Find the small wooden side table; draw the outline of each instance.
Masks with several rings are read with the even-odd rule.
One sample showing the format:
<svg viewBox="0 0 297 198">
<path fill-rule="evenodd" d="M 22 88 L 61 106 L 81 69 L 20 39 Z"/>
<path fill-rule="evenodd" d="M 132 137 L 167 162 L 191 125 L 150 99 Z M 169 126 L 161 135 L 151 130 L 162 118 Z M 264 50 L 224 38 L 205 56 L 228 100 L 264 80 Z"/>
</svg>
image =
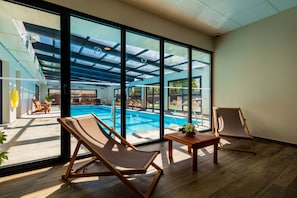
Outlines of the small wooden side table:
<svg viewBox="0 0 297 198">
<path fill-rule="evenodd" d="M 192 160 L 192 167 L 193 171 L 197 171 L 197 160 L 198 162 L 197 150 L 200 148 L 206 147 L 207 146 L 214 145 L 213 160 L 214 163 L 217 163 L 217 156 L 218 144 L 220 140 L 219 137 L 217 137 L 211 134 L 198 133 L 194 136 L 193 137 L 187 136 L 184 134 L 180 132 L 175 132 L 177 133 L 171 133 L 164 135 L 164 139 L 168 140 L 168 145 L 169 159 L 173 160 L 172 159 L 172 141 L 175 141 L 188 146 L 188 152 L 191 153 L 191 149 L 193 149 Z"/>
</svg>

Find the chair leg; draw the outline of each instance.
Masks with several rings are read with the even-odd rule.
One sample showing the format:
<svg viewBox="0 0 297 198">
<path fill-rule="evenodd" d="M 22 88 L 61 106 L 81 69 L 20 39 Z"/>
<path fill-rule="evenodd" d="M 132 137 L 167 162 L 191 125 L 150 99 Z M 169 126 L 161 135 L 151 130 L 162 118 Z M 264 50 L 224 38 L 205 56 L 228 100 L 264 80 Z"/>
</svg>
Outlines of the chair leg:
<svg viewBox="0 0 297 198">
<path fill-rule="evenodd" d="M 249 149 L 245 149 L 234 147 L 227 147 L 223 145 L 224 144 L 220 142 L 219 145 L 219 150 L 227 150 L 236 151 L 243 152 L 252 153 L 256 155 L 255 145 L 253 139 L 250 140 L 250 145 L 251 145 Z"/>
<path fill-rule="evenodd" d="M 117 175 L 120 180 L 125 184 L 133 191 L 139 195 L 141 197 L 147 198 L 150 197 L 151 194 L 155 188 L 160 178 L 163 173 L 163 170 L 158 166 L 154 163 L 150 164 L 156 169 L 157 169 L 157 173 L 154 176 L 153 180 L 150 185 L 147 191 L 145 192 L 143 192 L 133 184 L 125 177 L 122 175 Z"/>
<path fill-rule="evenodd" d="M 63 176 L 62 174 L 62 179 L 67 179 L 69 176 L 71 174 L 73 165 L 76 159 L 76 157 L 78 153 L 79 149 L 81 145 L 81 142 L 80 141 L 78 142 L 72 157 L 69 164 L 65 174 Z"/>
</svg>

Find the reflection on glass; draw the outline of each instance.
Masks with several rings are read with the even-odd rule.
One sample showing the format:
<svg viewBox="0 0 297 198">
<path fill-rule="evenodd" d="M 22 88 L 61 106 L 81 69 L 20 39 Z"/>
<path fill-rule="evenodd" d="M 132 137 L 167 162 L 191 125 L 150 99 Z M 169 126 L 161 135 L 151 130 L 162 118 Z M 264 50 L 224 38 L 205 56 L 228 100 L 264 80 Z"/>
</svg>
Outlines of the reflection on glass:
<svg viewBox="0 0 297 198">
<path fill-rule="evenodd" d="M 2 74 L 0 75 L 1 85 L 0 91 L 1 101 L 0 107 L 2 115 L 0 121 L 0 130 L 3 130 L 7 136 L 5 143 L 0 145 L 0 151 L 9 151 L 8 160 L 5 160 L 1 168 L 21 164 L 26 164 L 35 161 L 39 161 L 51 158 L 56 158 L 60 156 L 60 126 L 57 122 L 57 118 L 60 117 L 60 22 L 60 17 L 57 15 L 3 1 L 0 1 L 1 12 L 0 17 L 0 58 Z"/>
<path fill-rule="evenodd" d="M 210 130 L 211 126 L 210 125 L 211 105 L 210 101 L 211 95 L 210 91 L 211 75 L 210 77 L 211 69 L 211 57 L 209 53 L 204 52 L 197 50 L 192 50 L 192 99 L 193 103 L 192 110 L 192 122 L 195 123 L 199 130 Z"/>
<path fill-rule="evenodd" d="M 188 86 L 189 88 L 188 71 L 189 67 L 188 58 L 188 48 L 182 46 L 167 42 L 166 41 L 164 47 L 165 51 L 164 64 L 165 69 L 164 84 L 167 87 L 164 90 L 164 97 L 165 101 L 164 108 L 165 112 L 164 121 L 165 129 L 165 133 L 170 132 L 177 129 L 188 122 L 188 109 L 189 101 L 188 97 L 189 91 Z"/>
<path fill-rule="evenodd" d="M 120 111 L 120 94 L 121 70 L 120 37 L 120 30 L 117 28 L 75 17 L 71 17 L 71 77 L 71 116 L 74 116 L 93 113 L 101 119 L 110 127 L 119 133 L 121 132 Z M 71 149 L 75 149 L 76 140 L 72 136 L 71 143 L 72 141 Z M 87 153 L 88 151 L 82 148 L 79 154 Z"/>
<path fill-rule="evenodd" d="M 160 80 L 159 49 L 160 44 L 158 39 L 131 32 L 127 32 L 126 37 L 127 42 L 126 45 L 127 50 L 126 73 L 127 77 L 126 88 L 126 136 L 129 141 L 135 144 L 142 143 L 155 140 L 160 139 L 160 123 L 159 100 L 160 88 L 159 84 Z"/>
</svg>

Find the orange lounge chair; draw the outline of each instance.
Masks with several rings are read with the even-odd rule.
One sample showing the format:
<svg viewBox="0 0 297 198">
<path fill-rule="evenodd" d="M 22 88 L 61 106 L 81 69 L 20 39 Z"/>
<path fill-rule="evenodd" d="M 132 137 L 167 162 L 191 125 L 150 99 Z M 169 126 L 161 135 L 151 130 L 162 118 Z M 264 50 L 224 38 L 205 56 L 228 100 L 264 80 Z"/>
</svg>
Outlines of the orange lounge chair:
<svg viewBox="0 0 297 198">
<path fill-rule="evenodd" d="M 40 112 L 44 111 L 45 113 L 45 114 L 50 112 L 50 105 L 48 104 L 43 104 L 38 101 L 39 100 L 32 99 L 33 103 L 35 107 L 35 111 L 32 112 L 32 114 L 39 112 Z"/>
<path fill-rule="evenodd" d="M 230 139 L 231 141 L 230 145 L 232 145 L 232 139 L 234 144 L 236 139 L 239 140 L 248 140 L 250 143 L 249 147 L 240 147 L 243 146 L 239 144 L 236 147 L 232 146 L 227 145 L 229 144 L 224 145 L 220 142 L 220 148 L 222 149 L 226 149 L 238 151 L 249 152 L 256 154 L 256 152 L 254 146 L 254 138 L 250 133 L 246 123 L 246 120 L 240 108 L 229 108 L 213 107 L 214 126 L 214 130 L 215 135 L 224 138 L 224 137 Z"/>
<path fill-rule="evenodd" d="M 78 140 L 78 142 L 67 169 L 66 174 L 62 176 L 63 179 L 93 176 L 116 176 L 133 191 L 140 197 L 149 197 L 163 172 L 163 170 L 153 162 L 159 153 L 159 151 L 152 151 L 150 152 L 137 150 L 133 145 L 129 143 L 101 120 L 93 114 L 87 115 L 72 117 L 58 118 L 58 122 L 70 133 Z M 129 180 L 128 177 L 137 174 L 146 174 L 147 170 L 151 166 L 158 171 L 154 174 L 154 178 L 146 192 L 141 191 L 138 187 Z M 93 157 L 90 161 L 73 170 L 73 168 L 79 149 L 82 145 L 92 153 Z M 108 169 L 104 171 L 100 171 L 84 172 L 85 168 L 94 163 L 100 163 Z M 107 129 L 109 133 L 108 133 L 103 129 Z"/>
</svg>

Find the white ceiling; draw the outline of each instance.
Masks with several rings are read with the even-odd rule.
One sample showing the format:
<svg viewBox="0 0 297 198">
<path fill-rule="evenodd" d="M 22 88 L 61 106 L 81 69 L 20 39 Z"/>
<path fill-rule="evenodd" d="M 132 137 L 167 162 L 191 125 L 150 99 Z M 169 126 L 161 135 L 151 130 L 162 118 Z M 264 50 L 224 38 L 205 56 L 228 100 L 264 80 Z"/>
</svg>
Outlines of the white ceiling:
<svg viewBox="0 0 297 198">
<path fill-rule="evenodd" d="M 221 35 L 267 17 L 273 15 L 290 8 L 297 6 L 297 0 L 120 0 L 123 2 L 138 8 L 154 14 L 167 19 L 176 23 L 182 24 L 189 27 L 200 31 L 212 36 Z"/>
</svg>

